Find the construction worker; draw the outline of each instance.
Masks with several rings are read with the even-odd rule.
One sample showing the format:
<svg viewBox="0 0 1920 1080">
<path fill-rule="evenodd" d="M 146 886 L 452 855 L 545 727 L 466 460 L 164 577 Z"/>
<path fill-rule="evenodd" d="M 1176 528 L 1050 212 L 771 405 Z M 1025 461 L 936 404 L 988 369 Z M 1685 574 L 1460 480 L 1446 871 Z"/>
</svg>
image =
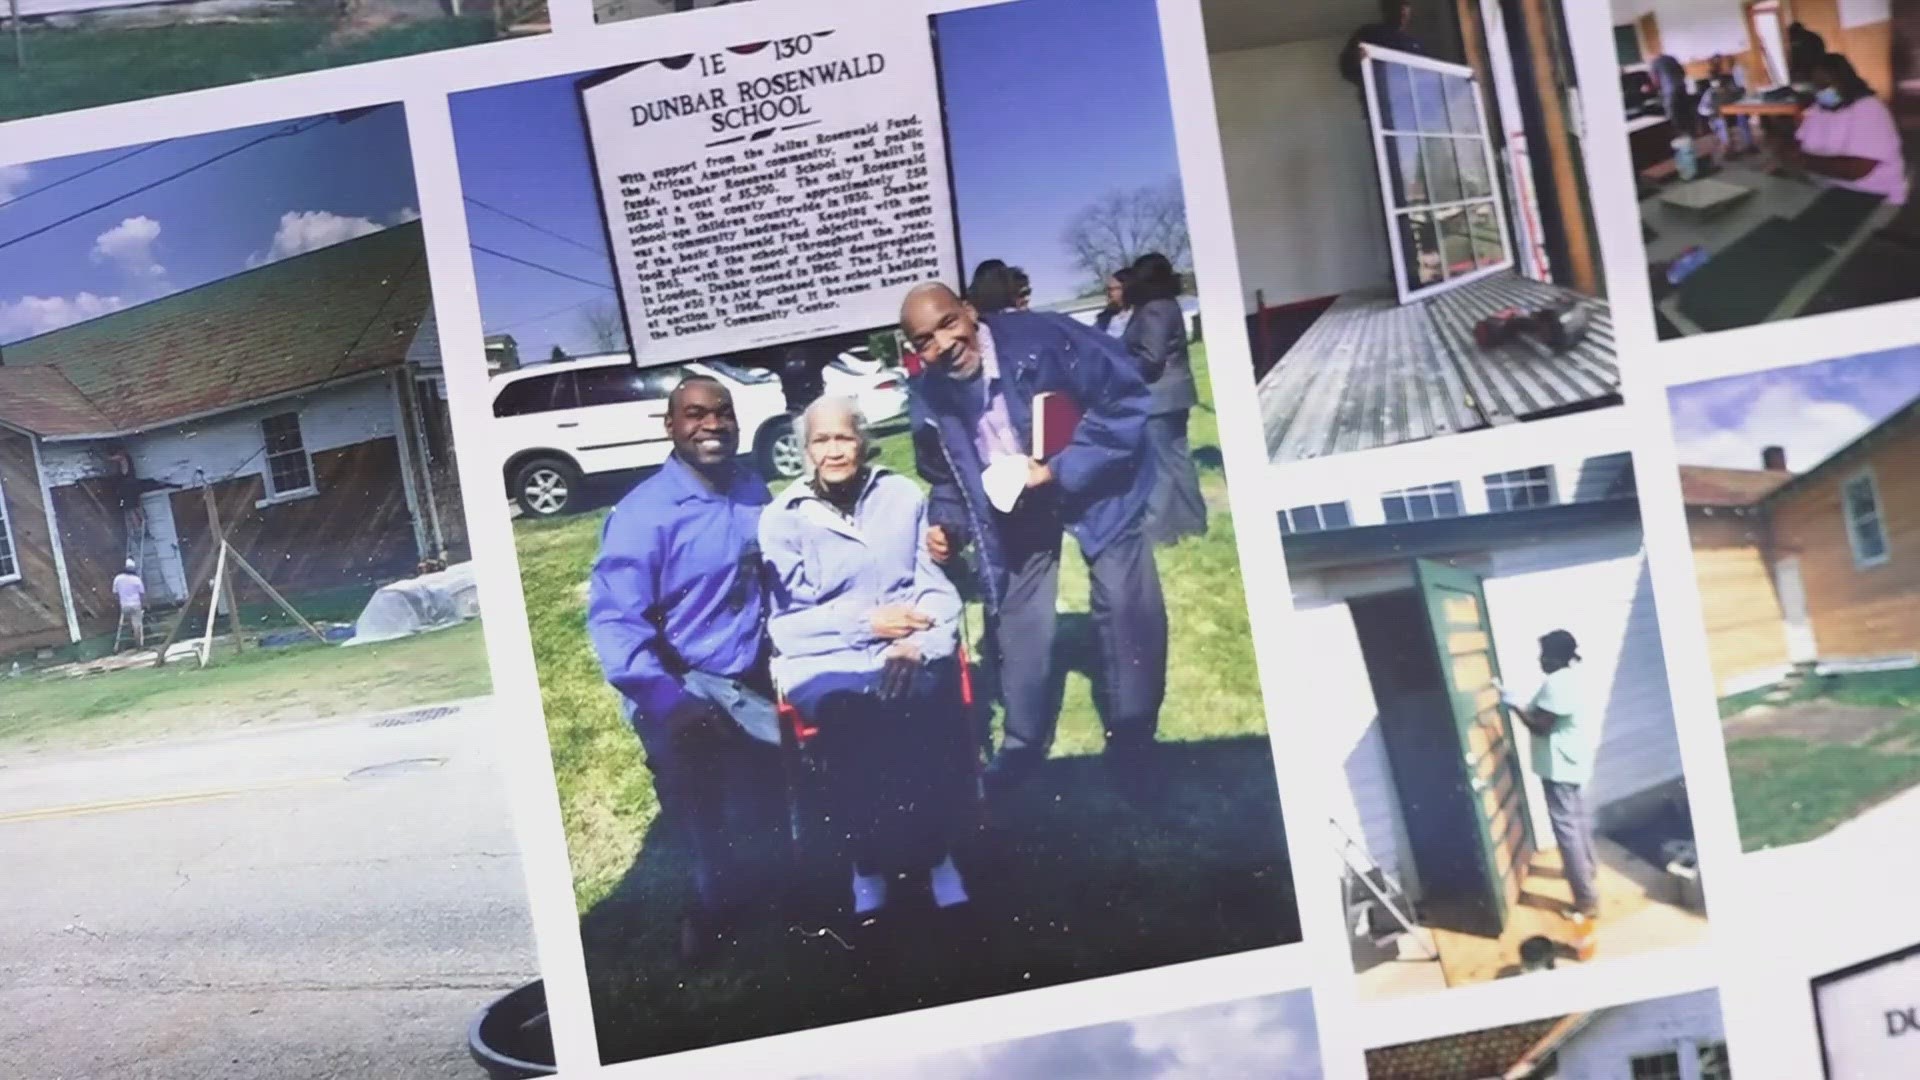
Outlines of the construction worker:
<svg viewBox="0 0 1920 1080">
<path fill-rule="evenodd" d="M 116 652 L 121 633 L 131 626 L 132 639 L 136 648 L 144 648 L 145 586 L 137 571 L 137 563 L 131 558 L 125 562 L 123 571 L 113 579 L 112 589 L 118 601 L 120 610 L 120 621 L 116 631 Z"/>
</svg>

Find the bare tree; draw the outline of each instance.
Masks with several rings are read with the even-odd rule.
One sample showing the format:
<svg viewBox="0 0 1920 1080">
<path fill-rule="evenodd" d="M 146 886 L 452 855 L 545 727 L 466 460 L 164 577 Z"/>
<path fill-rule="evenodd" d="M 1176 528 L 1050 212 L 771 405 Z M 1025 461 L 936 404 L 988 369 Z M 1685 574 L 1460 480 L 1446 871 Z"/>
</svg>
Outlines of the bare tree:
<svg viewBox="0 0 1920 1080">
<path fill-rule="evenodd" d="M 1190 247 L 1184 208 L 1184 199 L 1177 177 L 1167 181 L 1130 190 L 1115 190 L 1086 205 L 1072 220 L 1061 236 L 1076 262 L 1096 282 L 1144 254 L 1156 251 L 1164 255 L 1179 269 L 1189 269 Z"/>
<path fill-rule="evenodd" d="M 582 322 L 596 350 L 600 352 L 615 352 L 626 348 L 628 344 L 624 320 L 618 307 L 611 302 L 596 304 L 586 309 L 582 314 Z"/>
</svg>

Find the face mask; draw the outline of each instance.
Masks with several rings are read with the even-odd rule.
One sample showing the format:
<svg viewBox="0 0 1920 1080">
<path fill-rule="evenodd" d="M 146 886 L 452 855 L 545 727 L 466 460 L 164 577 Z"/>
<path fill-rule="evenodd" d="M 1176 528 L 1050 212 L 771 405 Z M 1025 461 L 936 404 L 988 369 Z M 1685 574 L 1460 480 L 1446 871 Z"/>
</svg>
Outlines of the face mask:
<svg viewBox="0 0 1920 1080">
<path fill-rule="evenodd" d="M 1823 107 L 1833 109 L 1840 107 L 1843 102 L 1840 92 L 1835 88 L 1829 87 L 1818 91 L 1815 96 L 1816 102 Z"/>
</svg>

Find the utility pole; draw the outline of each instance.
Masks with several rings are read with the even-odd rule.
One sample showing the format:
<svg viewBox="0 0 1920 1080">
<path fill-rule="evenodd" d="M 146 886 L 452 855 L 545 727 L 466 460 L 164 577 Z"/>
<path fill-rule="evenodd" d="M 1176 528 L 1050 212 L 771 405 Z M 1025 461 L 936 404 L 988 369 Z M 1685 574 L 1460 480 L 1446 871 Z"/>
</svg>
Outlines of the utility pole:
<svg viewBox="0 0 1920 1080">
<path fill-rule="evenodd" d="M 228 576 L 222 581 L 218 592 L 222 595 L 216 599 L 216 604 L 223 600 L 227 607 L 235 652 L 244 651 L 243 630 L 235 597 L 232 577 Z M 202 491 L 211 535 L 218 551 L 223 551 L 228 545 L 222 526 L 212 484 L 205 482 L 203 477 Z M 209 633 L 214 620 L 209 618 Z"/>
</svg>

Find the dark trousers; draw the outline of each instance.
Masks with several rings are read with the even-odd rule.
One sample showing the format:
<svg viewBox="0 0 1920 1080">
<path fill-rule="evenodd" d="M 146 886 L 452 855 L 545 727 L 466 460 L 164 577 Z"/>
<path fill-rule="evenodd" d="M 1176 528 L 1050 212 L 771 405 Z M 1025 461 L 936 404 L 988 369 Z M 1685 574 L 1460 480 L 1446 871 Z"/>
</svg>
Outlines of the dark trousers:
<svg viewBox="0 0 1920 1080">
<path fill-rule="evenodd" d="M 752 840 L 775 836 L 782 820 L 780 793 L 783 785 L 778 748 L 752 739 L 726 714 L 715 707 L 672 733 L 642 719 L 635 724 L 648 760 L 658 804 L 666 826 L 677 830 L 689 851 L 697 908 L 704 915 L 717 916 L 737 910 L 753 896 L 765 894 L 739 857 Z"/>
<path fill-rule="evenodd" d="M 1592 836 L 1592 822 L 1582 786 L 1543 779 L 1551 827 L 1561 854 L 1564 874 L 1571 888 L 1575 909 L 1590 916 L 1598 913 L 1597 865 Z"/>
<path fill-rule="evenodd" d="M 1147 466 L 1155 473 L 1155 481 L 1150 493 L 1143 528 L 1148 540 L 1157 545 L 1174 543 L 1185 537 L 1205 535 L 1208 525 L 1207 507 L 1200 488 L 1197 467 L 1193 459 L 1188 438 L 1189 410 L 1148 416 L 1146 424 Z"/>
<path fill-rule="evenodd" d="M 835 692 L 819 701 L 810 720 L 821 729 L 816 746 L 825 770 L 824 784 L 831 818 L 845 837 L 855 869 L 861 873 L 894 876 L 924 874 L 953 851 L 966 797 L 974 780 L 971 737 L 959 697 L 957 666 L 950 660 L 922 668 L 910 694 L 887 701 L 869 693 Z"/>
<path fill-rule="evenodd" d="M 1092 676 L 1094 698 L 1104 721 L 1109 744 L 1150 740 L 1155 734 L 1166 687 L 1168 621 L 1152 545 L 1141 531 L 1131 531 L 1088 560 L 1091 618 L 1098 662 Z M 992 632 L 1004 718 L 1003 749 L 1050 747 L 1059 717 L 1054 693 L 1053 654 L 1062 534 L 1057 520 L 1046 511 L 1019 511 L 1001 519 L 1000 533 L 1012 575 Z"/>
</svg>

